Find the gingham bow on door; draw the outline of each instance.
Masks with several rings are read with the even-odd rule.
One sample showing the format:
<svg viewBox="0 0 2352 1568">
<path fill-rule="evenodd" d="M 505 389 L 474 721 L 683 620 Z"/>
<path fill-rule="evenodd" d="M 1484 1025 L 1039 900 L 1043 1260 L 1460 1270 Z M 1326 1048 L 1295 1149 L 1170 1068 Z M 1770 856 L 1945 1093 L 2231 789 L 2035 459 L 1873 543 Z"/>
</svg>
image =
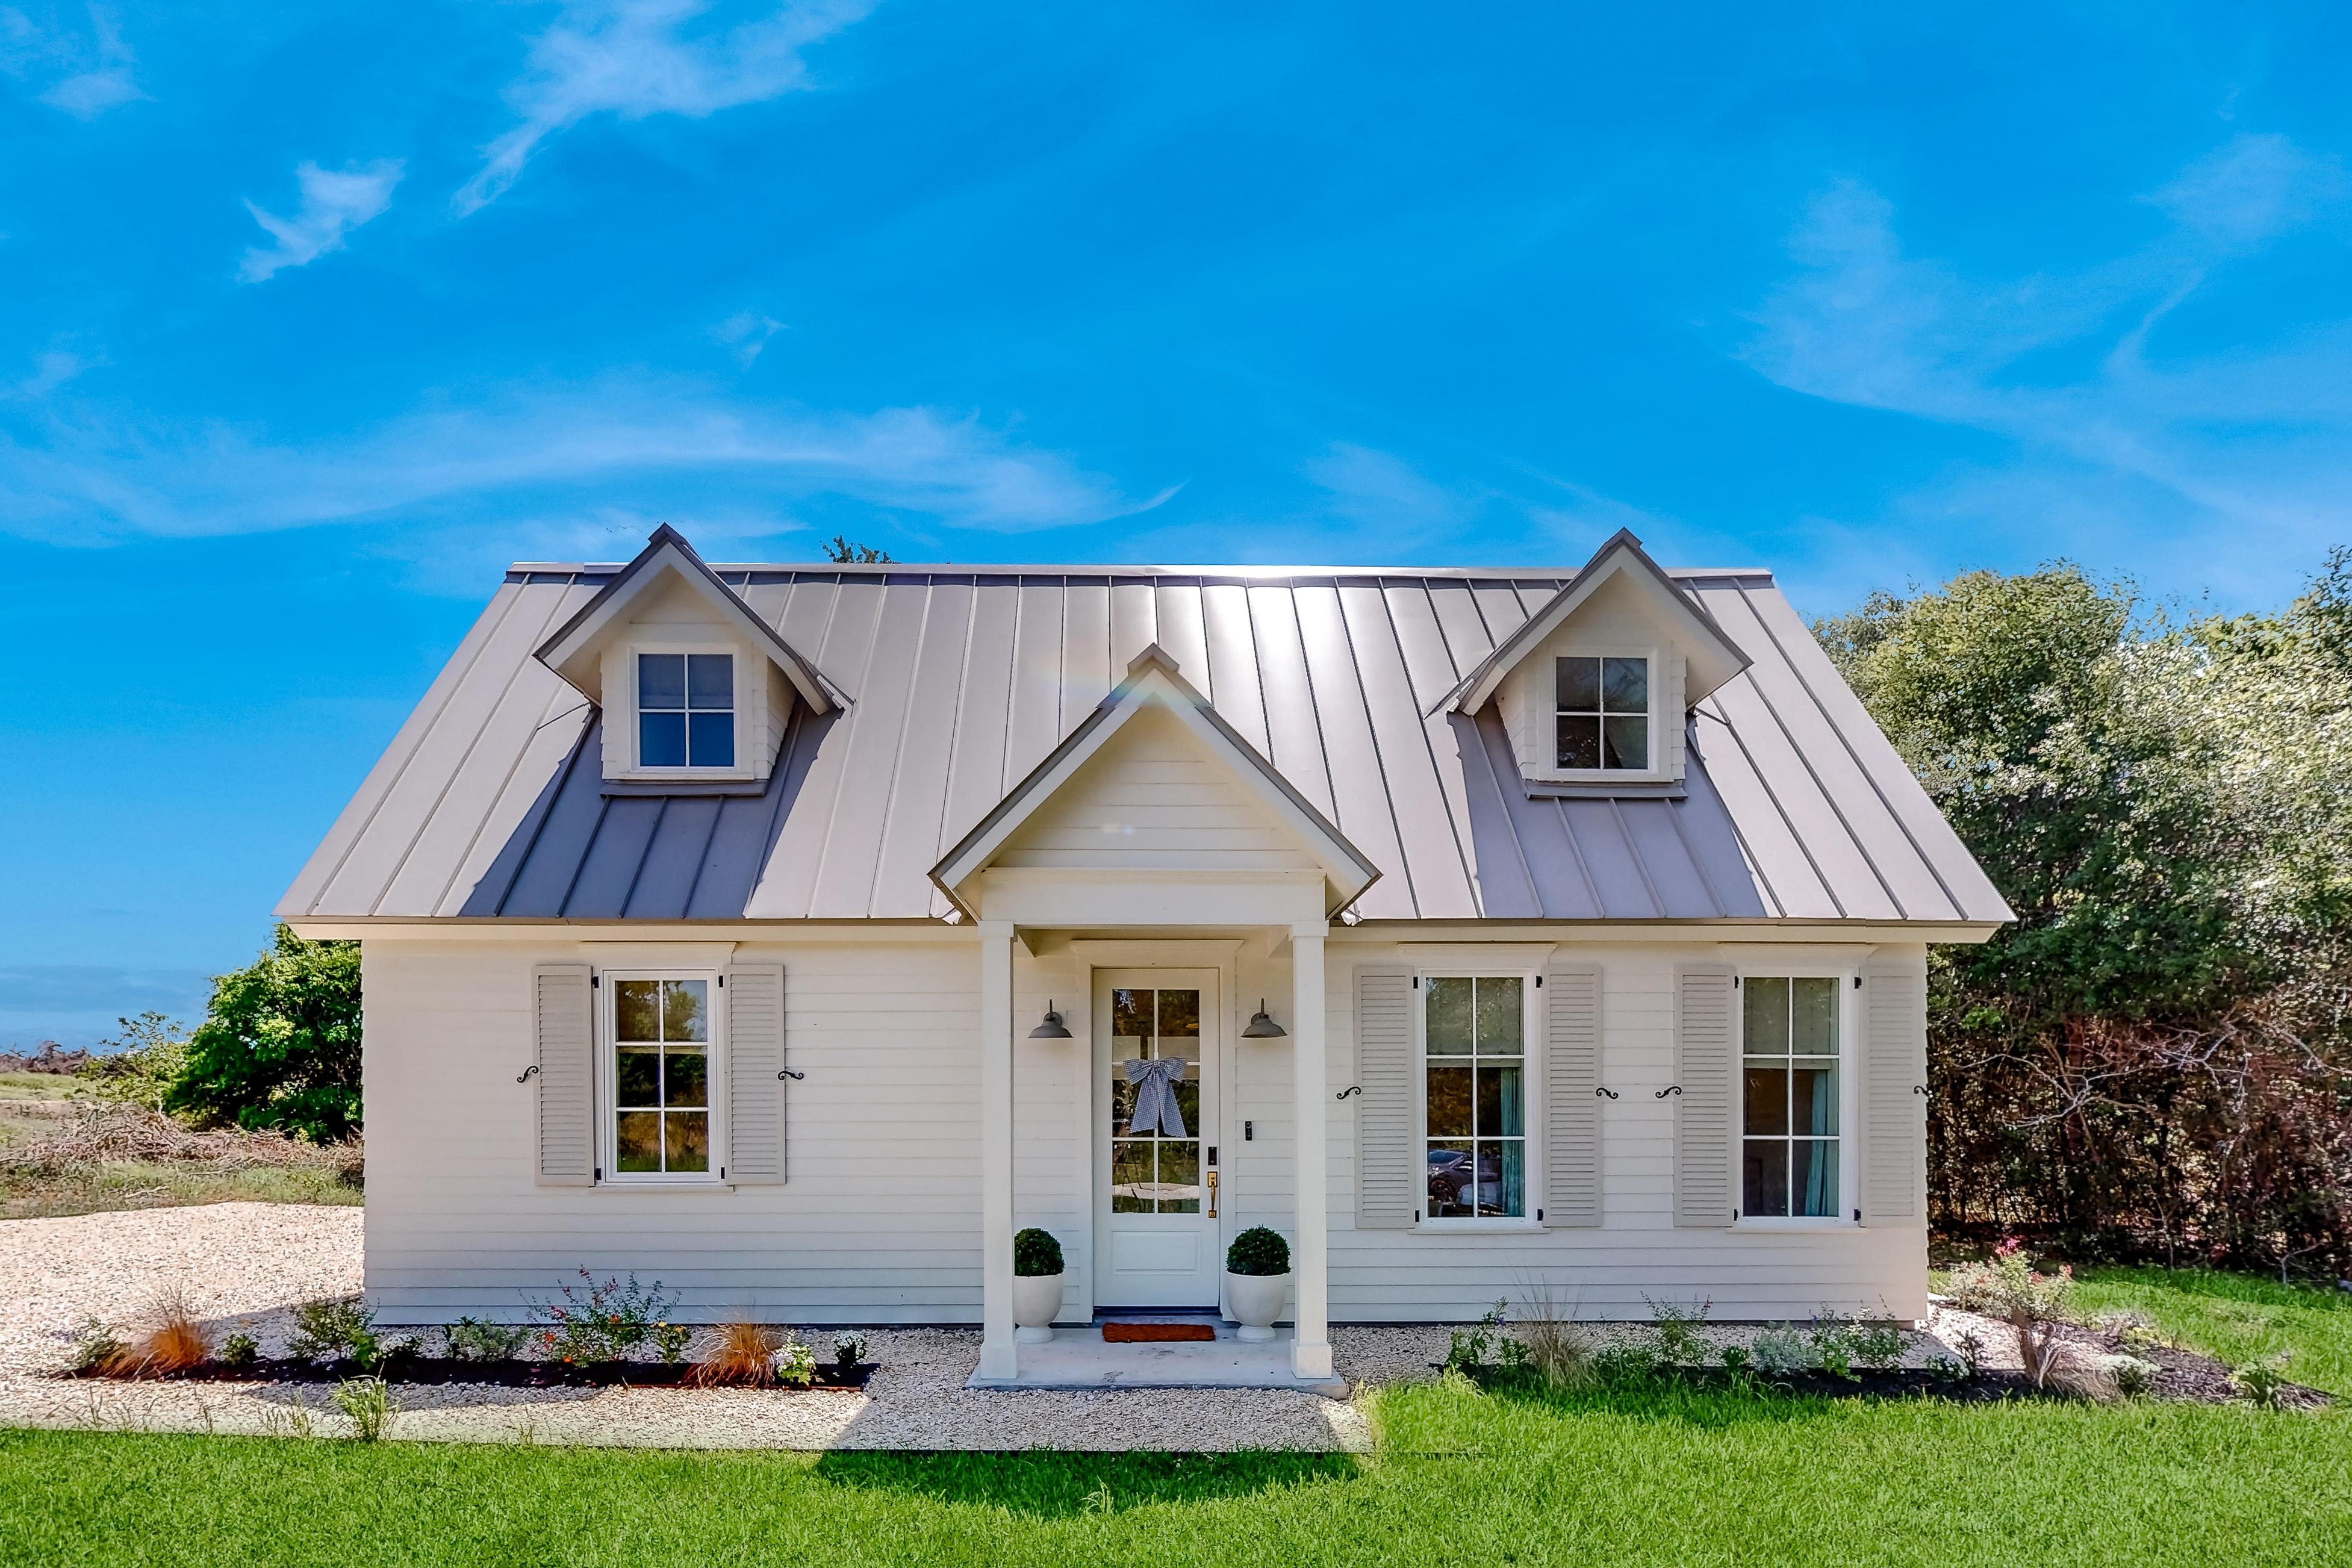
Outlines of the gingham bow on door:
<svg viewBox="0 0 2352 1568">
<path fill-rule="evenodd" d="M 1123 1063 L 1126 1079 L 1136 1089 L 1135 1105 L 1129 1130 L 1131 1136 L 1156 1131 L 1169 1137 L 1188 1138 L 1174 1087 L 1185 1078 L 1186 1060 L 1181 1058 L 1171 1057 L 1154 1059 L 1134 1059 Z"/>
</svg>

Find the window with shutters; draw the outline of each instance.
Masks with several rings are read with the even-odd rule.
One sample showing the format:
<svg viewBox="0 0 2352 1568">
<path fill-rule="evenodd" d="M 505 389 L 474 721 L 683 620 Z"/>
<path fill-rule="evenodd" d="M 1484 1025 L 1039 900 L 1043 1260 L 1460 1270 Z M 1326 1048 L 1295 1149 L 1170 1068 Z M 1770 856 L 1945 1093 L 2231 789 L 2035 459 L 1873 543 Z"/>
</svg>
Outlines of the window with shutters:
<svg viewBox="0 0 2352 1568">
<path fill-rule="evenodd" d="M 1527 1221 L 1531 1215 L 1530 1058 L 1532 974 L 1423 973 L 1420 978 L 1424 1216 L 1427 1223 L 1492 1220 Z"/>
<path fill-rule="evenodd" d="M 1851 1115 L 1848 1051 L 1850 975 L 1745 975 L 1741 978 L 1739 1017 L 1741 1074 L 1740 1214 L 1742 1220 L 1842 1220 L 1851 1213 L 1853 1186 L 1847 1152 Z"/>
<path fill-rule="evenodd" d="M 720 1140 L 723 1074 L 723 990 L 716 972 L 607 971 L 600 977 L 604 1001 L 599 1089 L 603 1117 L 603 1178 L 614 1183 L 688 1184 L 718 1181 L 724 1165 Z"/>
</svg>

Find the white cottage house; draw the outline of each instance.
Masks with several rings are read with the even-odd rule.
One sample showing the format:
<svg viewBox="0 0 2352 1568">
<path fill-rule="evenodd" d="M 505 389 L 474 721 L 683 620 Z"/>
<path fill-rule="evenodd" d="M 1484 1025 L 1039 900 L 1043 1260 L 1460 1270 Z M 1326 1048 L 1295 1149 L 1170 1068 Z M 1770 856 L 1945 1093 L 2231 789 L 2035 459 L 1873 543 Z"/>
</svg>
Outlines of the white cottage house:
<svg viewBox="0 0 2352 1568">
<path fill-rule="evenodd" d="M 665 1280 L 693 1319 L 984 1325 L 979 1380 L 1017 1383 L 1012 1237 L 1035 1225 L 1063 1244 L 1066 1324 L 1116 1308 L 1217 1309 L 1225 1247 L 1245 1226 L 1279 1229 L 1295 1258 L 1289 1366 L 1306 1383 L 1330 1378 L 1332 1321 L 1460 1321 L 1538 1282 L 1591 1318 L 1645 1314 L 1644 1298 L 1707 1299 L 1725 1320 L 1926 1311 L 1924 989 L 1927 944 L 1983 941 L 2010 912 L 1763 571 L 1664 571 L 1622 532 L 1578 571 L 709 564 L 667 527 L 626 565 L 518 563 L 287 895 L 279 912 L 302 934 L 364 942 L 367 1289 L 389 1321 L 518 1315 L 582 1268 Z"/>
</svg>

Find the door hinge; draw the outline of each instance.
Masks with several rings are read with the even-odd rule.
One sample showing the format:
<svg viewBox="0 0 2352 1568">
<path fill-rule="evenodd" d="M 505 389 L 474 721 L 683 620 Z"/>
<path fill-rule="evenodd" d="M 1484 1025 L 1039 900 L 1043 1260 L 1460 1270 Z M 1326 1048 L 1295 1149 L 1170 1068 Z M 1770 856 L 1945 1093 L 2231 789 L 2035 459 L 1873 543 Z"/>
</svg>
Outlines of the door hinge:
<svg viewBox="0 0 2352 1568">
<path fill-rule="evenodd" d="M 592 989 L 601 988 L 601 976 L 592 973 Z"/>
<path fill-rule="evenodd" d="M 1536 1211 L 1536 1218 L 1540 1223 L 1544 1220 L 1544 1209 L 1540 1207 Z"/>
<path fill-rule="evenodd" d="M 1535 978 L 1535 986 L 1538 989 L 1542 988 L 1544 984 L 1544 976 L 1539 973 Z"/>
<path fill-rule="evenodd" d="M 601 1167 L 593 1167 L 593 1179 L 601 1183 L 602 1177 L 602 1172 Z"/>
<path fill-rule="evenodd" d="M 718 988 L 724 989 L 726 983 L 726 978 L 723 973 L 717 976 L 717 981 Z"/>
<path fill-rule="evenodd" d="M 1412 983 L 1413 988 L 1418 989 L 1421 987 L 1421 977 L 1416 973 L 1412 979 Z"/>
<path fill-rule="evenodd" d="M 1863 1218 L 1863 1211 L 1856 1207 L 1853 1211 L 1853 1219 L 1855 1223 L 1860 1223 Z"/>
</svg>

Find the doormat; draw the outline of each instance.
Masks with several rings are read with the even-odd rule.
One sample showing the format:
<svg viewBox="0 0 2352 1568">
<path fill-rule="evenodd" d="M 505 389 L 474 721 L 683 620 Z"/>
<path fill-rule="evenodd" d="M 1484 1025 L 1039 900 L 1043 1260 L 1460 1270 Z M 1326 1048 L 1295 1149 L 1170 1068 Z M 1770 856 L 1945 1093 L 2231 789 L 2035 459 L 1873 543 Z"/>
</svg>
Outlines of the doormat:
<svg viewBox="0 0 2352 1568">
<path fill-rule="evenodd" d="M 1209 1325 L 1197 1323 L 1108 1322 L 1102 1325 L 1102 1338 L 1108 1342 L 1211 1342 L 1215 1339 L 1214 1329 Z"/>
</svg>

